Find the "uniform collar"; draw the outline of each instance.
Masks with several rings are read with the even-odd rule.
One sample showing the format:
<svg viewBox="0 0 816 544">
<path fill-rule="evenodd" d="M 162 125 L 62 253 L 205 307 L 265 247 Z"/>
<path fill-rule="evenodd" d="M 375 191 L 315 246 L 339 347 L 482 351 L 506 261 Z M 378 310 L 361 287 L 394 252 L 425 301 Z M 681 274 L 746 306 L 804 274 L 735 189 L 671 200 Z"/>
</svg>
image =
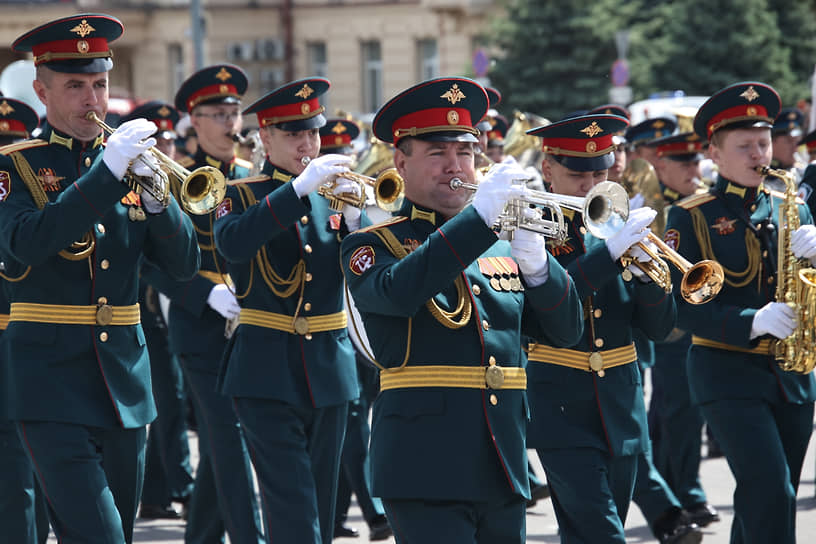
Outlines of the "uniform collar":
<svg viewBox="0 0 816 544">
<path fill-rule="evenodd" d="M 287 171 L 274 165 L 268 161 L 265 161 L 262 169 L 262 173 L 268 176 L 273 180 L 283 183 L 287 183 L 296 176 Z"/>
<path fill-rule="evenodd" d="M 678 192 L 666 186 L 661 182 L 662 194 L 665 199 L 668 203 L 672 203 L 679 199 L 681 196 Z"/>
<path fill-rule="evenodd" d="M 211 156 L 199 146 L 194 157 L 195 163 L 211 166 L 219 170 L 225 174 L 230 174 L 234 163 L 235 157 L 233 157 L 229 162 L 222 161 Z"/>
<path fill-rule="evenodd" d="M 70 136 L 59 131 L 51 126 L 46 124 L 41 134 L 40 138 L 46 140 L 50 144 L 55 144 L 60 145 L 70 150 L 80 150 L 84 147 L 88 147 L 91 149 L 95 149 L 101 146 L 104 141 L 104 133 L 100 133 L 88 146 L 84 146 L 81 142 L 77 141 L 79 144 L 78 148 L 74 146 L 74 139 Z"/>
<path fill-rule="evenodd" d="M 413 222 L 418 222 L 420 221 L 428 223 L 435 228 L 444 222 L 441 217 L 435 211 L 418 205 L 405 198 L 399 215 L 406 216 Z"/>
<path fill-rule="evenodd" d="M 715 185 L 716 190 L 728 198 L 736 198 L 743 202 L 755 200 L 757 193 L 757 188 L 753 187 L 748 187 L 742 186 L 726 178 L 721 174 L 720 174 Z"/>
</svg>

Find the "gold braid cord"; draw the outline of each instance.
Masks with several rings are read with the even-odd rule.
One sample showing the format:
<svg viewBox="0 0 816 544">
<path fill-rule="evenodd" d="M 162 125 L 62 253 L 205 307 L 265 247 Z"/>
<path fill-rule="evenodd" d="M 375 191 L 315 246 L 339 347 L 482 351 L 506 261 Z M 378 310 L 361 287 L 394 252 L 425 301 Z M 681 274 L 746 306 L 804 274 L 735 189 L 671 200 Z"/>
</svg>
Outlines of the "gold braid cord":
<svg viewBox="0 0 816 544">
<path fill-rule="evenodd" d="M 302 290 L 305 283 L 305 262 L 301 258 L 290 272 L 287 278 L 283 278 L 275 272 L 269 261 L 266 247 L 262 246 L 255 258 L 261 275 L 265 283 L 276 296 L 286 299 L 299 290 L 302 297 Z M 242 200 L 245 209 L 257 203 L 257 200 L 252 193 L 251 189 L 242 184 L 236 185 Z M 248 295 L 252 286 L 252 276 L 254 269 L 251 264 L 250 271 L 250 282 L 245 293 L 236 298 L 244 298 Z"/>
<path fill-rule="evenodd" d="M 15 152 L 8 154 L 13 162 L 18 173 L 26 185 L 38 209 L 42 210 L 48 202 L 48 198 L 30 164 L 20 152 Z M 94 250 L 95 244 L 95 240 L 90 232 L 85 232 L 81 239 L 72 243 L 69 249 L 64 249 L 59 252 L 59 255 L 68 260 L 77 261 L 90 257 Z M 2 277 L 8 281 L 20 281 L 28 274 L 29 268 L 21 276 L 11 279 L 5 276 Z"/>
<path fill-rule="evenodd" d="M 456 279 L 454 283 L 456 287 L 458 301 L 456 309 L 452 311 L 447 311 L 440 308 L 434 297 L 426 302 L 426 306 L 434 318 L 441 324 L 447 328 L 455 330 L 464 327 L 470 320 L 472 313 L 472 306 L 463 277 L 461 273 Z M 394 235 L 387 228 L 373 231 L 383 242 L 394 256 L 399 259 L 404 258 L 408 254 L 404 247 L 400 244 Z M 456 319 L 457 314 L 461 317 Z"/>
<path fill-rule="evenodd" d="M 759 280 L 758 273 L 761 266 L 761 251 L 759 241 L 749 229 L 745 230 L 745 245 L 749 263 L 744 271 L 734 271 L 722 266 L 725 274 L 725 283 L 733 287 L 743 287 L 749 284 L 756 276 Z M 717 260 L 712 247 L 708 226 L 702 211 L 698 208 L 693 208 L 690 212 L 696 237 L 700 247 L 702 259 Z"/>
</svg>

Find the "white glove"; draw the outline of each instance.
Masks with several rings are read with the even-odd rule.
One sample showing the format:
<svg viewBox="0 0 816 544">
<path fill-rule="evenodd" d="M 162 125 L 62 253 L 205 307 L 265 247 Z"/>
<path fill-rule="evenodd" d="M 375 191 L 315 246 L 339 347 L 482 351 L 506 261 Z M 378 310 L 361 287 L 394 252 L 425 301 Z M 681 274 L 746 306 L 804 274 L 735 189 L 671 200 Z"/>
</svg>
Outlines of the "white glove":
<svg viewBox="0 0 816 544">
<path fill-rule="evenodd" d="M 792 334 L 796 326 L 796 319 L 794 311 L 786 303 L 774 302 L 770 302 L 758 310 L 755 315 L 752 323 L 750 337 L 752 339 L 769 333 L 777 338 L 782 339 Z"/>
<path fill-rule="evenodd" d="M 629 201 L 629 205 L 630 211 L 637 209 L 641 207 L 645 204 L 645 198 L 642 194 L 638 193 L 632 197 Z"/>
<path fill-rule="evenodd" d="M 133 161 L 132 170 L 133 174 L 140 177 L 151 178 L 155 181 L 157 176 L 155 172 L 162 171 L 158 159 L 151 153 L 142 153 Z M 165 206 L 157 200 L 148 192 L 144 189 L 140 194 L 141 203 L 144 209 L 150 214 L 157 214 L 164 211 Z"/>
<path fill-rule="evenodd" d="M 124 123 L 108 137 L 102 160 L 114 176 L 121 181 L 132 161 L 146 150 L 156 145 L 156 140 L 150 136 L 157 131 L 157 126 L 153 123 L 142 118 L 138 118 Z"/>
<path fill-rule="evenodd" d="M 612 259 L 616 261 L 632 246 L 647 237 L 649 232 L 648 227 L 652 222 L 656 216 L 657 212 L 649 207 L 642 207 L 632 211 L 623 227 L 606 241 L 606 245 Z"/>
<path fill-rule="evenodd" d="M 652 257 L 638 245 L 634 245 L 629 249 L 628 253 L 633 259 L 641 263 L 647 263 L 651 261 Z M 630 264 L 626 267 L 634 276 L 643 281 L 649 280 L 647 274 L 637 266 L 634 264 Z M 659 251 L 655 245 L 647 240 L 642 241 L 646 246 L 657 255 Z"/>
<path fill-rule="evenodd" d="M 529 287 L 536 287 L 546 282 L 549 275 L 548 257 L 544 235 L 525 229 L 516 229 L 511 244 L 511 253 L 518 264 L 520 272 L 524 275 L 525 284 Z"/>
<path fill-rule="evenodd" d="M 338 177 L 332 192 L 335 195 L 345 194 L 352 195 L 356 198 L 360 198 L 361 194 L 361 187 L 359 183 L 342 177 Z M 342 213 L 349 231 L 352 232 L 360 228 L 361 209 L 347 203 L 342 207 Z"/>
<path fill-rule="evenodd" d="M 351 163 L 351 157 L 337 154 L 328 154 L 316 158 L 310 161 L 304 171 L 291 182 L 294 189 L 298 197 L 302 198 L 315 190 L 321 185 L 330 182 L 336 175 L 348 170 Z"/>
<path fill-rule="evenodd" d="M 816 226 L 812 225 L 803 225 L 791 234 L 791 252 L 798 258 L 809 259 L 816 267 Z"/>
<path fill-rule="evenodd" d="M 239 315 L 241 309 L 235 296 L 227 285 L 223 284 L 215 284 L 208 295 L 207 301 L 208 305 L 225 318 L 232 319 Z"/>
<path fill-rule="evenodd" d="M 472 204 L 474 209 L 488 226 L 492 227 L 504 208 L 507 201 L 520 196 L 523 192 L 523 185 L 513 183 L 514 180 L 521 180 L 527 177 L 524 171 L 518 165 L 499 163 L 491 168 L 479 185 L 473 197 Z"/>
</svg>

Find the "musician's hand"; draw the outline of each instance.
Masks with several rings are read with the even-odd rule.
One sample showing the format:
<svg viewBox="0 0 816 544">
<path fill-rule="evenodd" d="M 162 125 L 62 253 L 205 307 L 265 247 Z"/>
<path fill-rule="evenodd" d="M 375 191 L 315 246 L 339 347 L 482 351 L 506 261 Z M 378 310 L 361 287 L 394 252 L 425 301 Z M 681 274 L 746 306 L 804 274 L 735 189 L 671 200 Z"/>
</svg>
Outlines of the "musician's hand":
<svg viewBox="0 0 816 544">
<path fill-rule="evenodd" d="M 208 295 L 207 304 L 226 319 L 232 319 L 238 316 L 241 309 L 234 294 L 226 284 L 215 284 Z"/>
<path fill-rule="evenodd" d="M 335 195 L 345 194 L 351 196 L 355 199 L 361 198 L 361 187 L 359 183 L 346 178 L 338 177 L 332 192 Z M 345 203 L 342 209 L 342 213 L 349 231 L 352 232 L 360 228 L 361 218 L 361 209 L 351 204 Z"/>
<path fill-rule="evenodd" d="M 628 254 L 630 256 L 636 261 L 643 264 L 646 264 L 653 260 L 651 256 L 638 245 L 634 245 L 629 249 Z M 648 276 L 641 268 L 634 264 L 630 264 L 626 267 L 632 274 L 640 280 L 645 282 L 651 280 Z M 657 247 L 647 240 L 641 241 L 656 255 L 658 251 Z"/>
<path fill-rule="evenodd" d="M 796 326 L 796 317 L 794 311 L 786 303 L 776 302 L 770 302 L 758 310 L 755 315 L 752 323 L 750 337 L 752 339 L 763 335 L 768 334 L 780 339 L 784 339 L 792 334 Z"/>
<path fill-rule="evenodd" d="M 109 136 L 103 154 L 103 161 L 114 176 L 121 181 L 133 160 L 148 149 L 156 145 L 156 139 L 150 136 L 157 131 L 157 126 L 153 123 L 142 118 L 138 118 L 124 123 Z"/>
<path fill-rule="evenodd" d="M 151 153 L 143 153 L 134 160 L 130 171 L 135 175 L 144 178 L 152 179 L 153 187 L 158 187 L 157 182 L 158 178 L 157 174 L 161 169 L 158 159 Z M 140 193 L 140 197 L 142 206 L 147 213 L 155 215 L 164 211 L 165 205 L 151 195 L 148 191 L 143 189 Z"/>
<path fill-rule="evenodd" d="M 336 154 L 327 154 L 311 160 L 303 172 L 292 181 L 292 186 L 298 196 L 302 198 L 315 190 L 321 185 L 332 181 L 336 175 L 348 170 L 352 159 L 347 156 Z"/>
<path fill-rule="evenodd" d="M 476 191 L 472 203 L 474 209 L 484 221 L 488 227 L 492 227 L 503 210 L 507 201 L 520 196 L 523 192 L 523 185 L 513 183 L 514 180 L 523 179 L 527 177 L 524 171 L 517 165 L 500 163 L 490 168 L 490 169 Z"/>
<path fill-rule="evenodd" d="M 649 232 L 648 227 L 652 222 L 656 216 L 656 211 L 647 207 L 642 207 L 632 211 L 623 227 L 606 241 L 607 248 L 613 261 L 617 261 L 630 247 L 647 237 Z"/>
<path fill-rule="evenodd" d="M 511 253 L 519 266 L 519 270 L 523 274 L 525 283 L 529 287 L 536 287 L 546 282 L 549 276 L 548 254 L 544 236 L 538 233 L 524 229 L 516 229 L 511 244 Z"/>
<path fill-rule="evenodd" d="M 816 267 L 816 226 L 812 225 L 803 225 L 791 234 L 791 250 L 795 257 L 800 258 L 809 259 Z"/>
</svg>

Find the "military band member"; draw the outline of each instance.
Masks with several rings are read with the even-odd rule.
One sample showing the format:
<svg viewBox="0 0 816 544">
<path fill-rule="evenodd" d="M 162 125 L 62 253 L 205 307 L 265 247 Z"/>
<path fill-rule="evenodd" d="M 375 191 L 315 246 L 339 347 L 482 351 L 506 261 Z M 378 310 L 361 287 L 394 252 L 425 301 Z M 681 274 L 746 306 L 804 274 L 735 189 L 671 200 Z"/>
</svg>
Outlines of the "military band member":
<svg viewBox="0 0 816 544">
<path fill-rule="evenodd" d="M 109 43 L 121 35 L 124 27 L 115 17 L 98 14 L 78 14 L 46 23 L 20 36 L 11 46 L 17 52 L 33 52 L 36 67 L 35 92 L 46 107 L 46 123 L 39 138 L 4 147 L 0 153 L 0 247 L 6 275 L 17 280 L 9 283 L 10 317 L 3 340 L 5 352 L 2 362 L 8 409 L 45 493 L 51 523 L 59 542 L 131 542 L 144 466 L 145 427 L 156 415 L 151 386 L 148 356 L 138 310 L 138 264 L 143 255 L 177 279 L 191 278 L 199 267 L 199 256 L 191 224 L 172 198 L 166 207 L 160 194 L 143 191 L 137 195 L 123 180 L 127 172 L 142 176 L 147 184 L 155 183 L 156 160 L 142 154 L 156 142 L 150 136 L 157 126 L 141 118 L 121 125 L 104 143 L 102 128 L 85 116 L 91 112 L 104 119 L 108 102 L 108 72 L 112 67 Z"/>
<path fill-rule="evenodd" d="M 661 116 L 648 119 L 627 128 L 624 136 L 628 146 L 628 160 L 630 161 L 636 158 L 641 158 L 651 163 L 656 159 L 656 155 L 654 147 L 645 145 L 654 140 L 673 134 L 677 126 L 677 121 L 671 117 L 665 116 Z"/>
<path fill-rule="evenodd" d="M 486 154 L 495 164 L 503 161 L 505 157 L 504 152 L 504 139 L 507 133 L 509 127 L 507 119 L 499 114 L 488 116 L 488 120 L 490 127 L 486 134 L 487 140 Z"/>
<path fill-rule="evenodd" d="M 347 169 L 351 158 L 335 154 L 318 157 L 320 146 L 319 128 L 326 123 L 319 97 L 328 90 L 330 82 L 322 77 L 293 81 L 263 96 L 243 112 L 256 114 L 267 158 L 260 175 L 228 189 L 227 196 L 216 211 L 215 237 L 218 248 L 224 255 L 242 305 L 239 324 L 225 357 L 221 378 L 223 393 L 231 397 L 246 435 L 259 483 L 267 538 L 270 542 L 329 543 L 332 539 L 340 457 L 349 401 L 360 396 L 353 352 L 346 328 L 347 318 L 343 308 L 343 284 L 339 261 L 340 238 L 361 225 L 361 209 L 337 203 L 343 214 L 330 209 L 328 201 L 315 192 Z M 360 197 L 358 184 L 338 177 L 333 191 Z"/>
<path fill-rule="evenodd" d="M 627 142 L 625 136 L 625 130 L 623 130 L 613 136 L 614 152 L 614 161 L 607 171 L 607 179 L 611 181 L 622 182 L 622 177 L 627 165 Z M 630 112 L 623 106 L 612 104 L 608 104 L 591 109 L 587 114 L 597 114 L 616 115 L 624 118 L 630 120 Z M 636 206 L 631 207 L 640 207 L 644 202 L 641 202 Z"/>
<path fill-rule="evenodd" d="M 771 162 L 772 153 L 771 125 L 780 108 L 780 98 L 771 86 L 757 82 L 736 83 L 717 92 L 700 107 L 693 123 L 697 135 L 710 140 L 710 156 L 720 169 L 717 183 L 705 194 L 687 197 L 670 208 L 665 240 L 691 262 L 715 258 L 725 270 L 725 284 L 716 299 L 704 305 L 691 305 L 678 297 L 679 315 L 678 326 L 693 333 L 687 366 L 692 398 L 700 407 L 725 454 L 736 483 L 731 543 L 795 543 L 796 492 L 812 426 L 816 383 L 813 376 L 783 371 L 777 364 L 771 348 L 773 339 L 789 337 L 797 325 L 793 311 L 784 303 L 775 301 L 776 270 L 784 265 L 776 262 L 780 195 L 760 186 L 764 178 L 755 169 Z M 795 256 L 816 260 L 816 231 L 806 206 L 797 205 L 802 226 L 791 234 L 791 251 Z M 679 272 L 673 271 L 674 285 L 680 284 Z"/>
<path fill-rule="evenodd" d="M 804 114 L 795 107 L 782 108 L 774 122 L 771 130 L 772 138 L 772 159 L 770 164 L 772 168 L 792 171 L 798 184 L 801 179 L 806 165 L 801 159 L 797 150 L 801 139 L 803 135 L 802 128 L 804 121 Z M 777 178 L 769 177 L 764 181 L 769 188 L 780 191 L 784 191 L 784 184 Z"/>
<path fill-rule="evenodd" d="M 655 343 L 655 364 L 652 370 L 654 387 L 662 392 L 657 409 L 658 417 L 649 422 L 659 425 L 660 440 L 654 450 L 654 464 L 674 493 L 692 521 L 702 527 L 720 519 L 715 509 L 709 505 L 699 479 L 703 418 L 699 407 L 691 399 L 686 368 L 686 361 L 692 335 L 687 331 L 677 328 L 663 341 Z M 705 191 L 700 182 L 700 162 L 702 158 L 702 141 L 695 132 L 685 132 L 655 140 L 649 145 L 655 148 L 657 158 L 654 164 L 660 184 L 660 190 L 665 204 L 664 213 L 680 199 Z"/>
<path fill-rule="evenodd" d="M 48 537 L 49 527 L 40 485 L 36 483 L 32 466 L 18 437 L 15 424 L 5 419 L 5 401 L 0 406 L 0 468 L 0 487 L 3 491 L 0 495 L 0 524 L 9 541 L 24 544 L 45 543 Z M 0 98 L 0 147 L 28 138 L 39 125 L 39 119 L 35 110 L 22 101 L 10 98 Z M 9 303 L 4 280 L 0 297 L 0 333 L 8 326 Z M 2 265 L 0 265 L 0 277 L 2 277 Z M 5 390 L 0 395 L 5 398 Z"/>
<path fill-rule="evenodd" d="M 237 317 L 240 307 L 229 284 L 226 259 L 215 247 L 213 236 L 214 212 L 201 214 L 189 214 L 195 228 L 201 253 L 201 269 L 195 277 L 185 282 L 172 281 L 164 275 L 150 269 L 144 273 L 145 280 L 171 299 L 168 322 L 170 349 L 179 358 L 192 398 L 192 404 L 198 426 L 200 455 L 193 492 L 189 502 L 185 539 L 189 542 L 219 542 L 226 532 L 234 542 L 258 542 L 262 540 L 258 507 L 255 497 L 250 459 L 242 430 L 230 399 L 218 392 L 216 383 L 221 358 L 227 343 L 225 333 L 229 323 Z M 216 64 L 193 73 L 181 86 L 175 95 L 175 106 L 181 112 L 188 112 L 198 140 L 198 148 L 193 157 L 179 162 L 191 171 L 203 166 L 215 167 L 229 180 L 249 175 L 249 163 L 236 157 L 234 137 L 241 129 L 240 100 L 247 87 L 247 77 L 239 67 L 227 64 Z M 174 192 L 179 196 L 180 184 L 174 183 Z"/>
<path fill-rule="evenodd" d="M 405 181 L 406 199 L 394 219 L 349 235 L 343 242 L 342 261 L 346 278 L 365 325 L 380 372 L 381 391 L 374 404 L 371 450 L 374 495 L 382 497 L 397 543 L 520 543 L 525 541 L 525 508 L 529 493 L 525 439 L 526 431 L 525 357 L 520 345 L 522 332 L 548 345 L 569 345 L 581 334 L 580 306 L 570 278 L 556 261 L 548 257 L 542 235 L 519 229 L 512 243 L 499 241 L 492 227 L 508 199 L 524 189 L 512 181 L 526 177 L 518 165 L 502 164 L 490 169 L 472 199 L 470 191 L 450 189 L 452 179 L 474 183 L 475 121 L 483 117 L 488 107 L 486 91 L 471 79 L 437 78 L 409 88 L 387 102 L 376 114 L 372 128 L 379 139 L 396 144 L 395 166 Z"/>
<path fill-rule="evenodd" d="M 160 311 L 157 291 L 141 277 L 139 292 L 141 320 L 149 352 L 153 392 L 158 414 L 150 426 L 147 441 L 145 473 L 139 517 L 151 519 L 160 518 L 175 519 L 181 517 L 171 504 L 174 500 L 186 504 L 193 487 L 193 481 L 184 411 L 184 386 L 178 361 L 168 352 L 167 325 Z M 180 116 L 172 105 L 159 101 L 151 101 L 136 107 L 129 113 L 121 118 L 122 123 L 133 119 L 142 118 L 154 123 L 158 129 L 153 135 L 156 140 L 156 148 L 172 159 L 174 155 L 175 141 L 174 128 Z"/>
<path fill-rule="evenodd" d="M 656 211 L 645 207 L 632 211 L 623 227 L 605 241 L 588 233 L 581 215 L 565 210 L 568 221 L 568 238 L 561 243 L 552 243 L 551 251 L 575 280 L 578 292 L 584 302 L 584 335 L 566 350 L 531 344 L 528 364 L 531 417 L 528 445 L 536 449 L 547 474 L 562 542 L 624 542 L 624 525 L 638 470 L 638 457 L 649 449 L 641 374 L 631 330 L 637 326 L 651 339 L 663 339 L 673 328 L 677 310 L 672 297 L 632 265 L 623 270 L 618 259 L 646 236 Z M 583 197 L 595 184 L 606 180 L 607 169 L 613 164 L 614 135 L 627 125 L 626 119 L 612 115 L 595 114 L 570 118 L 527 132 L 541 137 L 545 156 L 541 171 L 554 193 Z M 621 272 L 625 272 L 631 281 L 625 283 Z M 645 254 L 635 255 L 647 261 Z"/>
<path fill-rule="evenodd" d="M 499 113 L 495 109 L 501 102 L 501 94 L 497 89 L 490 87 L 484 87 L 488 97 L 488 109 L 485 115 L 475 126 L 478 131 L 477 138 L 477 149 L 484 155 L 478 154 L 476 158 L 476 166 L 480 168 L 487 168 L 490 163 L 483 157 L 488 156 L 489 140 L 489 133 L 493 127 L 492 118 Z"/>
</svg>

